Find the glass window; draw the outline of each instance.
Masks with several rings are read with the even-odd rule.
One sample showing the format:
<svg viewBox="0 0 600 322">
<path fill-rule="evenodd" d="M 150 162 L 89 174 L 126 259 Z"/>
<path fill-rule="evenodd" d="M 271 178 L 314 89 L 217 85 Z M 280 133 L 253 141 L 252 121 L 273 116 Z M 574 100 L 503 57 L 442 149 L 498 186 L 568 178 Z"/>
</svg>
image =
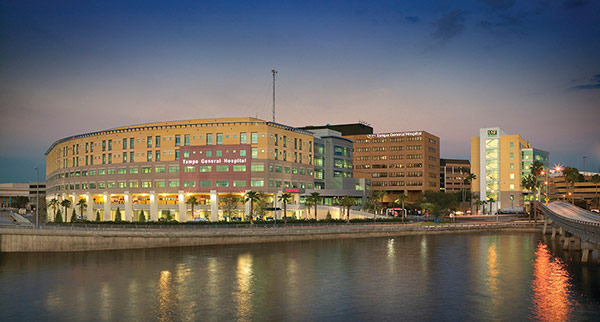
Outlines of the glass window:
<svg viewBox="0 0 600 322">
<path fill-rule="evenodd" d="M 122 143 L 122 147 L 123 149 L 127 149 L 127 139 L 123 139 Z M 86 145 L 86 153 L 87 151 L 87 143 Z"/>
<path fill-rule="evenodd" d="M 264 185 L 264 180 L 251 180 L 251 186 L 254 187 L 263 187 Z"/>
<path fill-rule="evenodd" d="M 247 142 L 247 133 L 242 132 L 241 134 L 240 132 L 240 144 L 246 144 Z"/>
<path fill-rule="evenodd" d="M 164 188 L 166 186 L 165 181 L 161 181 L 163 180 L 159 181 L 155 181 L 155 187 L 160 188 Z"/>
<path fill-rule="evenodd" d="M 206 151 L 205 154 L 206 157 L 212 157 L 212 151 Z"/>
<path fill-rule="evenodd" d="M 233 171 L 236 172 L 242 172 L 246 171 L 246 165 L 233 165 Z"/>
<path fill-rule="evenodd" d="M 195 172 L 196 172 L 196 167 L 194 166 L 185 166 L 184 168 L 184 172 L 188 173 Z"/>
<path fill-rule="evenodd" d="M 114 175 L 115 173 L 115 169 L 107 169 L 107 174 L 110 175 Z"/>
<path fill-rule="evenodd" d="M 90 170 L 89 173 L 90 176 L 95 176 L 96 174 L 96 170 Z"/>
<path fill-rule="evenodd" d="M 180 158 L 180 150 L 175 150 L 175 160 L 179 160 Z"/>
<path fill-rule="evenodd" d="M 212 170 L 212 166 L 199 166 L 199 172 L 211 172 Z"/>
<path fill-rule="evenodd" d="M 175 146 L 177 147 L 181 146 L 181 136 L 179 135 L 175 135 Z"/>
<path fill-rule="evenodd" d="M 215 156 L 218 157 L 222 157 L 222 151 L 220 150 L 216 150 Z"/>
<path fill-rule="evenodd" d="M 290 167 L 284 167 L 284 173 L 289 174 L 290 172 Z"/>
<path fill-rule="evenodd" d="M 112 151 L 112 140 L 108 140 L 108 151 Z"/>
<path fill-rule="evenodd" d="M 188 151 L 184 151 L 183 153 L 183 157 L 185 158 L 189 158 L 190 154 L 190 152 Z"/>
<path fill-rule="evenodd" d="M 216 167 L 216 171 L 219 172 L 228 172 L 229 170 L 229 166 L 227 165 L 217 165 Z"/>
<path fill-rule="evenodd" d="M 130 152 L 129 162 L 132 163 L 130 162 L 134 162 L 134 152 Z"/>
<path fill-rule="evenodd" d="M 251 167 L 251 171 L 256 172 L 260 172 L 264 171 L 264 164 L 252 164 Z"/>
<path fill-rule="evenodd" d="M 282 167 L 280 166 L 275 166 L 275 172 L 280 173 L 282 172 Z"/>
<path fill-rule="evenodd" d="M 117 171 L 118 174 L 126 174 L 126 172 L 127 172 L 125 168 L 119 168 Z"/>
<path fill-rule="evenodd" d="M 246 152 L 247 154 L 246 150 L 240 150 L 239 152 L 240 156 L 246 156 Z"/>
<path fill-rule="evenodd" d="M 173 188 L 177 188 L 181 185 L 180 184 L 179 180 L 169 180 L 169 187 Z"/>
<path fill-rule="evenodd" d="M 166 171 L 166 167 L 164 166 L 158 166 L 156 167 L 155 168 L 155 173 L 165 173 Z"/>
<path fill-rule="evenodd" d="M 160 147 L 161 142 L 161 138 L 160 136 L 156 136 L 155 139 L 155 146 L 156 148 Z"/>
<path fill-rule="evenodd" d="M 228 187 L 229 185 L 229 181 L 223 180 L 217 180 L 216 183 L 216 187 Z"/>
<path fill-rule="evenodd" d="M 152 148 L 152 136 L 147 136 L 147 148 Z"/>
<path fill-rule="evenodd" d="M 183 184 L 184 187 L 194 187 L 196 186 L 196 182 L 194 181 L 184 181 Z"/>
<path fill-rule="evenodd" d="M 206 135 L 206 145 L 212 145 L 213 143 L 213 135 L 210 133 Z"/>
<path fill-rule="evenodd" d="M 138 174 L 139 172 L 139 168 L 129 168 L 129 173 L 132 174 Z"/>
<path fill-rule="evenodd" d="M 161 154 L 159 150 L 158 150 L 156 151 L 155 152 L 155 161 L 160 161 L 161 159 Z"/>
<path fill-rule="evenodd" d="M 245 187 L 246 185 L 246 181 L 244 180 L 234 180 L 233 182 L 233 186 L 236 187 Z"/>
<path fill-rule="evenodd" d="M 152 151 L 147 151 L 147 162 L 151 162 L 152 160 Z"/>
<path fill-rule="evenodd" d="M 142 169 L 142 173 L 147 174 L 152 172 L 152 169 L 149 167 L 143 167 Z"/>
<path fill-rule="evenodd" d="M 256 159 L 258 156 L 258 149 L 256 148 L 251 148 L 251 157 L 252 159 Z"/>
<path fill-rule="evenodd" d="M 222 145 L 223 143 L 223 134 L 221 133 L 217 133 L 217 145 Z"/>
<path fill-rule="evenodd" d="M 127 154 L 125 151 L 122 155 L 122 163 L 126 163 L 127 161 Z M 86 165 L 87 163 L 87 156 L 86 158 Z"/>
<path fill-rule="evenodd" d="M 251 135 L 251 144 L 257 144 L 258 142 L 258 133 L 256 132 L 252 132 Z"/>
<path fill-rule="evenodd" d="M 134 148 L 135 138 L 130 138 L 129 144 L 129 148 L 132 149 Z"/>
<path fill-rule="evenodd" d="M 142 181 L 142 188 L 150 188 L 152 187 L 151 182 L 152 181 Z"/>
<path fill-rule="evenodd" d="M 179 166 L 169 166 L 169 173 L 178 173 L 179 171 Z"/>
<path fill-rule="evenodd" d="M 189 134 L 185 134 L 184 137 L 184 146 L 189 146 L 190 144 L 190 136 Z"/>
<path fill-rule="evenodd" d="M 203 181 L 199 181 L 199 186 L 202 187 L 210 187 L 212 186 L 212 182 L 210 181 L 205 180 Z"/>
</svg>

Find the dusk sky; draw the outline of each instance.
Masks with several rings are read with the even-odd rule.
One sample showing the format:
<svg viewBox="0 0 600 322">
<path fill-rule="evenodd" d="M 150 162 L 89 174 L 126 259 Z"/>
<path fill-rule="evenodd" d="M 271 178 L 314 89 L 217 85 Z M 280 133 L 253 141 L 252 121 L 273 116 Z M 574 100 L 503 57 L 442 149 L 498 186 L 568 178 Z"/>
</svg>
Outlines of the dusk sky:
<svg viewBox="0 0 600 322">
<path fill-rule="evenodd" d="M 583 169 L 582 156 L 587 156 L 586 170 L 600 171 L 600 0 L 541 1 L 484 0 L 474 1 L 272 1 L 8 1 L 0 0 L 0 182 L 23 182 L 35 179 L 35 166 L 45 169 L 44 151 L 57 139 L 77 134 L 152 121 L 248 116 L 271 120 L 271 68 L 277 68 L 277 122 L 294 126 L 333 124 L 366 121 L 378 132 L 425 130 L 441 138 L 441 158 L 470 158 L 469 137 L 478 135 L 479 127 L 498 126 L 509 134 L 520 134 L 537 148 L 550 152 L 551 161 Z"/>
</svg>

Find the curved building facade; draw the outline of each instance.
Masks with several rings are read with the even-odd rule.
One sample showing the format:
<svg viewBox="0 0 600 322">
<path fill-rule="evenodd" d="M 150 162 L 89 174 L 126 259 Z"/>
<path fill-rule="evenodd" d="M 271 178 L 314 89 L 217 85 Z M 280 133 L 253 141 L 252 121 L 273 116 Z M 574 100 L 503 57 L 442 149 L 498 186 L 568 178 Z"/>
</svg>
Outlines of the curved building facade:
<svg viewBox="0 0 600 322">
<path fill-rule="evenodd" d="M 68 137 L 54 142 L 46 152 L 47 199 L 70 199 L 79 216 L 80 208 L 76 205 L 80 199 L 86 200 L 87 207 L 81 215 L 89 220 L 93 220 L 99 215 L 101 220 L 107 221 L 114 220 L 118 208 L 124 220 L 136 220 L 142 211 L 148 219 L 155 220 L 167 214 L 182 222 L 201 216 L 216 220 L 222 219 L 224 204 L 230 210 L 233 199 L 238 212 L 248 212 L 248 205 L 243 204 L 243 194 L 249 190 L 265 193 L 276 206 L 278 193 L 285 191 L 301 192 L 314 187 L 313 148 L 314 141 L 312 132 L 254 118 L 223 118 L 161 122 L 121 127 Z M 186 202 L 190 196 L 195 196 L 199 203 L 192 212 Z M 53 210 L 49 209 L 50 217 L 54 219 Z M 71 217 L 70 209 L 65 217 Z"/>
</svg>

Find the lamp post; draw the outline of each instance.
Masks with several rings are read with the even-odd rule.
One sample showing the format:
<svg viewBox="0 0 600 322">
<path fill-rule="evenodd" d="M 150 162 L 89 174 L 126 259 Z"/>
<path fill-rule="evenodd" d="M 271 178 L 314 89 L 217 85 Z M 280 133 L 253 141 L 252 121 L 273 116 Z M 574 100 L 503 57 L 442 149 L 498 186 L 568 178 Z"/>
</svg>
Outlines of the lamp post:
<svg viewBox="0 0 600 322">
<path fill-rule="evenodd" d="M 39 186 L 39 168 L 37 167 L 35 167 L 36 173 L 37 174 L 36 179 L 37 180 L 36 183 L 36 229 L 39 228 Z"/>
</svg>

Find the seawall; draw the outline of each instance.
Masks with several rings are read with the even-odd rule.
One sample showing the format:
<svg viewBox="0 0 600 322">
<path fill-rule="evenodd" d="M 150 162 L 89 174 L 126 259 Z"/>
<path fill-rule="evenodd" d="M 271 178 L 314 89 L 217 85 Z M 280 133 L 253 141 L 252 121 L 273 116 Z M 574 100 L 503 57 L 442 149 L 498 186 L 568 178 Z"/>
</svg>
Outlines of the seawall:
<svg viewBox="0 0 600 322">
<path fill-rule="evenodd" d="M 515 230 L 532 232 L 539 231 L 541 226 L 527 223 L 504 223 L 498 224 L 486 223 L 484 224 L 449 224 L 427 225 L 372 225 L 350 226 L 289 227 L 251 228 L 223 228 L 190 230 L 168 229 L 159 230 L 153 229 L 135 229 L 121 230 L 99 229 L 26 229 L 0 228 L 0 252 L 60 252 L 172 247 L 275 242 L 347 238 L 358 238 L 411 235 Z"/>
</svg>

